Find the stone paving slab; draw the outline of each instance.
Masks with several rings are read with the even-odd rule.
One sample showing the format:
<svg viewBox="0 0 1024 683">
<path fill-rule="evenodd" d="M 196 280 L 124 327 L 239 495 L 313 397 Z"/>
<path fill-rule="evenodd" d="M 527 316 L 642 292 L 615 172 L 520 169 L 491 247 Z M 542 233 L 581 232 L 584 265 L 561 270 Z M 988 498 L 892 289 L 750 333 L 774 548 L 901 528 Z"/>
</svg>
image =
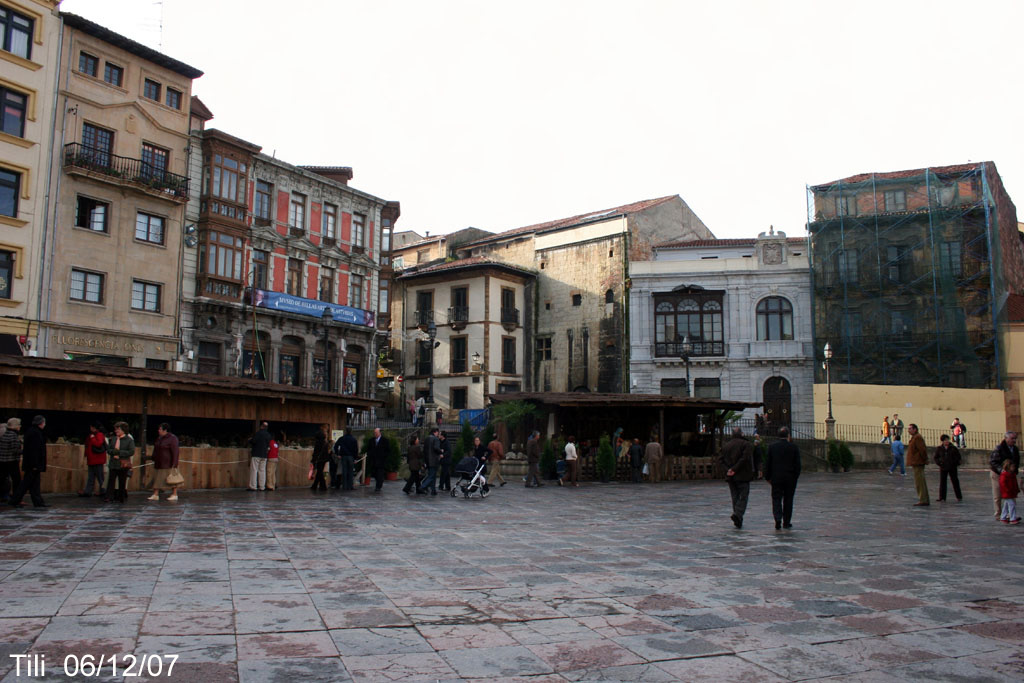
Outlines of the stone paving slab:
<svg viewBox="0 0 1024 683">
<path fill-rule="evenodd" d="M 811 474 L 800 480 L 793 530 L 774 531 L 767 485 L 755 481 L 743 530 L 729 521 L 728 488 L 721 482 L 674 482 L 657 485 L 583 483 L 578 489 L 502 487 L 486 500 L 406 497 L 395 482 L 376 495 L 365 490 L 312 496 L 307 490 L 184 492 L 178 503 L 149 503 L 141 494 L 116 507 L 91 499 L 50 496 L 51 509 L 0 510 L 0 681 L 18 681 L 10 654 L 45 653 L 48 680 L 68 680 L 54 664 L 67 655 L 181 655 L 172 676 L 131 678 L 135 681 L 532 681 L 896 681 L 903 680 L 1024 681 L 1024 608 L 1023 529 L 999 524 L 991 518 L 987 472 L 962 472 L 966 501 L 914 509 L 913 485 L 883 473 Z"/>
</svg>

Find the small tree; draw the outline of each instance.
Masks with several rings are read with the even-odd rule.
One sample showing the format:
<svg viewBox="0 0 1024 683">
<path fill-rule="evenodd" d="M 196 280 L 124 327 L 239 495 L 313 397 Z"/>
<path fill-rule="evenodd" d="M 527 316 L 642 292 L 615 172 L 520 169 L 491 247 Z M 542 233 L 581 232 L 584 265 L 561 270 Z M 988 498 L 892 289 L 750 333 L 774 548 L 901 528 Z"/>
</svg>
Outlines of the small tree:
<svg viewBox="0 0 1024 683">
<path fill-rule="evenodd" d="M 496 404 L 491 408 L 491 412 L 493 420 L 504 424 L 508 430 L 510 440 L 514 443 L 524 443 L 520 437 L 519 429 L 526 424 L 526 421 L 536 413 L 536 406 L 526 401 L 514 400 Z"/>
<path fill-rule="evenodd" d="M 600 437 L 596 460 L 596 469 L 601 480 L 606 482 L 614 477 L 615 469 L 615 459 L 609 436 L 605 434 Z"/>
<path fill-rule="evenodd" d="M 481 439 L 482 444 L 486 446 L 488 444 L 496 438 L 496 431 L 494 426 L 492 423 L 488 423 L 482 434 Z M 472 444 L 472 440 L 470 443 Z"/>
<path fill-rule="evenodd" d="M 399 436 L 394 431 L 388 431 L 382 435 L 387 439 L 389 449 L 389 453 L 387 458 L 385 467 L 387 472 L 397 472 L 400 468 L 403 459 Z"/>
<path fill-rule="evenodd" d="M 841 459 L 839 446 L 839 442 L 834 439 L 827 441 L 826 463 L 833 472 L 837 472 L 841 464 Z"/>
<path fill-rule="evenodd" d="M 540 461 L 539 467 L 542 477 L 546 479 L 553 479 L 557 477 L 556 463 L 557 459 L 552 439 L 547 439 L 544 444 Z"/>
<path fill-rule="evenodd" d="M 839 441 L 838 450 L 839 463 L 844 471 L 848 471 L 852 468 L 854 461 L 854 456 L 851 449 L 845 441 Z"/>
<path fill-rule="evenodd" d="M 453 466 L 468 454 L 472 453 L 473 449 L 474 431 L 469 421 L 463 421 L 460 435 L 453 447 Z"/>
</svg>

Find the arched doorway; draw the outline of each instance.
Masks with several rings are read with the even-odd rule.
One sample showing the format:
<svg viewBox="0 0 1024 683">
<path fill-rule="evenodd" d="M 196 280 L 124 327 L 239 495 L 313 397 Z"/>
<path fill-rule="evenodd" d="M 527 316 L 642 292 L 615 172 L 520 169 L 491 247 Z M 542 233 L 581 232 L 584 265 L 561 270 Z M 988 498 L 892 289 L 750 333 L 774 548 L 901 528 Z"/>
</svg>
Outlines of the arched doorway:
<svg viewBox="0 0 1024 683">
<path fill-rule="evenodd" d="M 787 379 L 780 376 L 773 376 L 766 380 L 763 385 L 764 416 L 769 435 L 774 435 L 779 428 L 783 426 L 789 427 L 791 423 L 791 386 Z"/>
</svg>

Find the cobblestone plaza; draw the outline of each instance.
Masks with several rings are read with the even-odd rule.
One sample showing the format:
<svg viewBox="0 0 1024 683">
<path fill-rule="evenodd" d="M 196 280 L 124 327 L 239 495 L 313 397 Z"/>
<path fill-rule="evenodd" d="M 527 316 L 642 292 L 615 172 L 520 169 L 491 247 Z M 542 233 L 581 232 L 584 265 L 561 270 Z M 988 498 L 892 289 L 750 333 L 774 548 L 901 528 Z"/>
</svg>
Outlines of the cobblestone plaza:
<svg viewBox="0 0 1024 683">
<path fill-rule="evenodd" d="M 914 509 L 913 480 L 883 473 L 806 474 L 797 491 L 794 530 L 774 531 L 767 484 L 755 482 L 743 530 L 729 522 L 729 494 L 723 482 L 668 483 L 659 485 L 583 484 L 579 489 L 502 487 L 485 500 L 405 495 L 394 481 L 379 495 L 366 491 L 312 495 L 308 490 L 185 492 L 178 503 L 151 503 L 136 494 L 122 508 L 77 498 L 50 496 L 51 509 L 0 512 L 0 677 L 18 681 L 11 654 L 44 654 L 48 680 L 68 680 L 62 667 L 67 655 L 161 655 L 180 655 L 168 680 L 192 681 L 625 680 L 1017 681 L 1024 679 L 1024 530 L 994 521 L 987 472 L 962 472 L 966 500 Z"/>
</svg>

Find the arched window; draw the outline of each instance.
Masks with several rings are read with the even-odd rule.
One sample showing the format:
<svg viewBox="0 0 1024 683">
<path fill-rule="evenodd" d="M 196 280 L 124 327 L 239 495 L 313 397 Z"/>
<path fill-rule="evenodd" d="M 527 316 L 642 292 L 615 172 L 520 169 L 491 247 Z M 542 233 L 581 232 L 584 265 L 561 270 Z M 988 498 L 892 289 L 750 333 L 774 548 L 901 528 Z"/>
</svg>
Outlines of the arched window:
<svg viewBox="0 0 1024 683">
<path fill-rule="evenodd" d="M 665 344 L 674 343 L 676 338 L 675 329 L 675 310 L 674 306 L 671 302 L 663 301 L 658 303 L 655 310 L 656 330 L 656 342 L 660 344 Z"/>
<path fill-rule="evenodd" d="M 793 340 L 793 324 L 792 305 L 788 300 L 782 297 L 769 297 L 760 301 L 756 307 L 757 325 L 757 340 Z"/>
<path fill-rule="evenodd" d="M 614 303 L 614 292 L 612 289 L 608 289 L 605 294 L 605 303 Z"/>
<path fill-rule="evenodd" d="M 685 288 L 684 290 L 655 295 L 655 355 L 661 357 L 677 357 L 685 351 L 684 344 L 688 337 L 690 345 L 688 355 L 693 356 L 703 356 L 724 355 L 723 298 L 724 292 Z"/>
</svg>

